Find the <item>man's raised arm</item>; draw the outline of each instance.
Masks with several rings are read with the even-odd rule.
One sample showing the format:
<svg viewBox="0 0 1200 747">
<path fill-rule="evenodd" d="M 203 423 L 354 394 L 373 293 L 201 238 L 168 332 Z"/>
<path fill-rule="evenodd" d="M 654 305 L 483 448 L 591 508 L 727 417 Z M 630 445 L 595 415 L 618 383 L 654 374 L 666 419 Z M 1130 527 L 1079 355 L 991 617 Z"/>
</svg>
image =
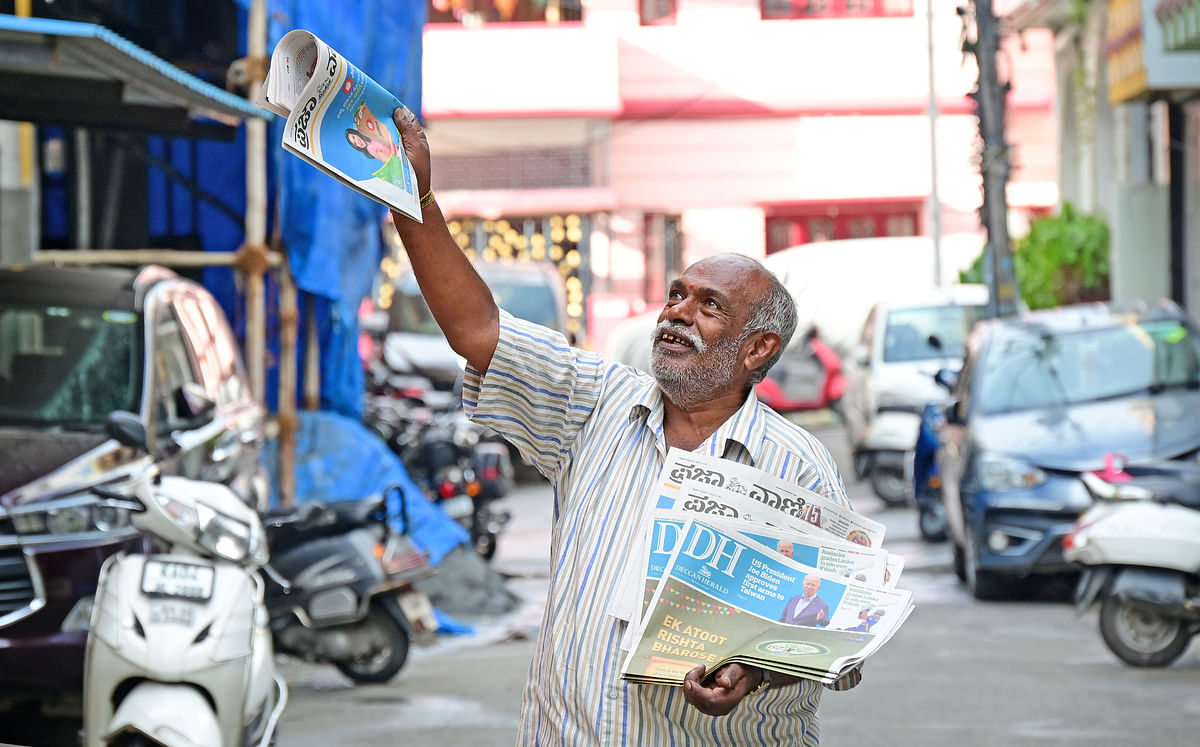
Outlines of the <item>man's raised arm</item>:
<svg viewBox="0 0 1200 747">
<path fill-rule="evenodd" d="M 423 223 L 418 223 L 395 211 L 390 214 L 406 250 L 419 286 L 426 302 L 452 348 L 466 359 L 471 366 L 481 372 L 486 372 L 497 344 L 499 333 L 499 311 L 491 292 L 449 232 L 439 206 L 434 200 L 422 208 Z M 393 111 L 393 119 L 400 133 L 405 151 L 414 168 L 419 195 L 428 194 L 431 181 L 430 153 L 426 137 L 413 113 L 405 107 Z"/>
</svg>

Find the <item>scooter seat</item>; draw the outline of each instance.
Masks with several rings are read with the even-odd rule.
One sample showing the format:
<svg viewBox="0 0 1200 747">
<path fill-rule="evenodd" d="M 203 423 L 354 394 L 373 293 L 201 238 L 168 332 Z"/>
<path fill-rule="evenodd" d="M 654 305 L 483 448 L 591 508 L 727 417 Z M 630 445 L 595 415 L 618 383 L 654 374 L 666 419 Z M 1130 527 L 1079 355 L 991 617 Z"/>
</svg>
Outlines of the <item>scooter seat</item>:
<svg viewBox="0 0 1200 747">
<path fill-rule="evenodd" d="M 1165 503 L 1173 503 L 1195 509 L 1200 509 L 1200 468 L 1185 462 L 1168 463 L 1125 469 L 1133 478 L 1128 484 L 1147 490 L 1153 495 L 1153 500 Z"/>
</svg>

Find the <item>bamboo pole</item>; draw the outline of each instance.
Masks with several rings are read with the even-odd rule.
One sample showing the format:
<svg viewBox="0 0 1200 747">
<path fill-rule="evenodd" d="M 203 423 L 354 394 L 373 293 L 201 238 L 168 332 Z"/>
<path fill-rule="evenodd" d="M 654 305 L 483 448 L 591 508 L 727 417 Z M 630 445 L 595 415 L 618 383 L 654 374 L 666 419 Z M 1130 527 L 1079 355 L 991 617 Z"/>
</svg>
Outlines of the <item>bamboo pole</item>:
<svg viewBox="0 0 1200 747">
<path fill-rule="evenodd" d="M 156 264 L 173 267 L 235 266 L 244 261 L 244 252 L 202 252 L 198 251 L 147 248 L 143 249 L 115 249 L 79 251 L 73 250 L 40 250 L 33 253 L 34 264 L 71 265 L 94 265 L 99 264 L 130 265 Z M 268 268 L 276 268 L 282 266 L 282 255 L 277 252 L 266 252 L 262 259 Z"/>
<path fill-rule="evenodd" d="M 277 419 L 279 424 L 278 441 L 278 489 L 281 507 L 290 508 L 295 504 L 295 435 L 298 425 L 296 408 L 297 394 L 297 351 L 299 316 L 297 292 L 293 277 L 285 264 L 278 276 L 280 283 L 280 345 Z"/>
<path fill-rule="evenodd" d="M 258 118 L 251 118 L 246 123 L 246 187 L 245 248 L 266 253 L 266 121 Z M 248 267 L 246 276 L 247 314 L 247 360 L 253 395 L 258 402 L 265 402 L 266 320 L 265 277 L 256 267 Z M 266 11 L 265 0 L 254 0 L 249 8 L 247 34 L 247 54 L 252 63 L 266 57 Z M 257 101 L 262 81 L 255 75 L 249 81 L 248 100 Z"/>
</svg>

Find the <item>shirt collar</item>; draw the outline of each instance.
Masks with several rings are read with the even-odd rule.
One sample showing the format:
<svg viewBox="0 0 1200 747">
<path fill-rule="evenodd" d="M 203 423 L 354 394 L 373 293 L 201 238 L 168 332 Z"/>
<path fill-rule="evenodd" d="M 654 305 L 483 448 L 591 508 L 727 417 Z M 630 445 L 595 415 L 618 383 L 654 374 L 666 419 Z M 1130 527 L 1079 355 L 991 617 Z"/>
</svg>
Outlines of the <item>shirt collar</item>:
<svg viewBox="0 0 1200 747">
<path fill-rule="evenodd" d="M 764 408 L 752 388 L 742 406 L 699 447 L 698 451 L 719 457 L 725 457 L 730 454 L 731 446 L 735 444 L 749 456 L 751 466 L 757 465 L 761 460 L 764 446 L 765 426 Z M 663 428 L 663 397 L 661 391 L 651 377 L 631 407 L 629 417 L 630 421 L 640 419 L 661 438 Z"/>
</svg>

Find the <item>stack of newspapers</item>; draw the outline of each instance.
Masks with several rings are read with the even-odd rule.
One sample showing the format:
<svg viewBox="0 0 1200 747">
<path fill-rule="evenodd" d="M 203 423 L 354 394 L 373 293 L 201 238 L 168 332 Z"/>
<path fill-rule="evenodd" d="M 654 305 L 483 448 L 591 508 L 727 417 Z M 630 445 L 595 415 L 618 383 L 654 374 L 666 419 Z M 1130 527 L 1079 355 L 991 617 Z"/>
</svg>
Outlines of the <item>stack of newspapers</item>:
<svg viewBox="0 0 1200 747">
<path fill-rule="evenodd" d="M 912 611 L 911 593 L 897 588 L 904 560 L 882 549 L 885 527 L 824 496 L 740 463 L 671 449 L 653 493 L 648 498 L 639 539 L 629 555 L 612 615 L 626 621 L 622 677 L 633 682 L 679 686 L 687 672 L 701 664 L 709 671 L 732 661 L 828 683 L 838 679 L 887 642 Z"/>
</svg>

